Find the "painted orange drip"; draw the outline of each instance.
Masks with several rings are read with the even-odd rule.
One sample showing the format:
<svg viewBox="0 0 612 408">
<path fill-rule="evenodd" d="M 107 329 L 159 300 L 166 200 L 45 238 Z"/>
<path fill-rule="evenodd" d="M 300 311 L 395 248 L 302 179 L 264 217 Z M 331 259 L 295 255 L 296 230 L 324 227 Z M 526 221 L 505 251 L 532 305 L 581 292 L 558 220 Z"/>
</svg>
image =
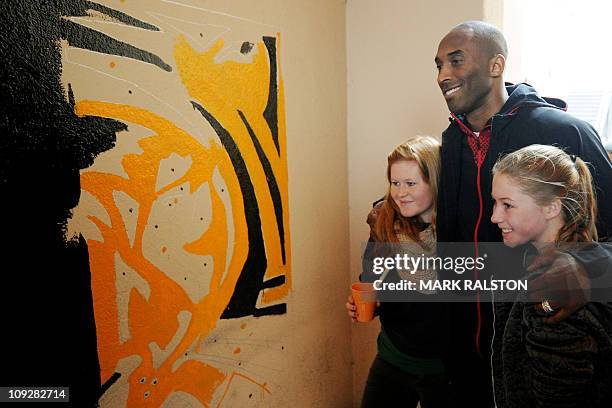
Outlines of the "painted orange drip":
<svg viewBox="0 0 612 408">
<path fill-rule="evenodd" d="M 266 387 L 267 383 L 265 381 L 263 384 L 259 384 L 255 381 L 244 375 L 239 373 L 232 373 L 227 383 L 226 387 L 219 403 L 217 407 L 221 406 L 222 403 L 225 398 L 233 380 L 236 377 L 240 377 L 244 378 L 253 383 L 261 387 L 264 392 L 270 394 L 270 390 Z"/>
<path fill-rule="evenodd" d="M 110 69 L 115 68 L 116 64 L 115 62 L 111 61 L 109 64 L 109 67 L 112 68 Z"/>
<path fill-rule="evenodd" d="M 233 354 L 239 354 L 241 351 L 240 347 L 238 347 L 234 349 Z"/>
</svg>

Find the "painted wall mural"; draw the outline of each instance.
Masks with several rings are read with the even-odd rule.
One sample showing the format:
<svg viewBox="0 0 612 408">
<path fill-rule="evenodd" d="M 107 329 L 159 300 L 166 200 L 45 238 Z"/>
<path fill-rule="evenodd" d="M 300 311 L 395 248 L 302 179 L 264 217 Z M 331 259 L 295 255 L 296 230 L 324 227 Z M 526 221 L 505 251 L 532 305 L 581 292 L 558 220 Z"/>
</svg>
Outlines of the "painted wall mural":
<svg viewBox="0 0 612 408">
<path fill-rule="evenodd" d="M 87 307 L 90 347 L 74 353 L 91 355 L 91 338 L 97 338 L 97 358 L 90 358 L 89 372 L 99 364 L 98 391 L 101 406 L 259 406 L 274 389 L 284 346 L 278 342 L 278 321 L 287 311 L 286 303 L 291 286 L 284 100 L 279 53 L 280 36 L 274 27 L 206 8 L 200 0 L 146 0 L 65 1 L 8 10 L 13 18 L 41 36 L 49 48 L 43 65 L 50 69 L 35 74 L 49 83 L 51 109 L 61 108 L 53 119 L 61 129 L 52 130 L 52 137 L 40 141 L 40 157 L 52 164 L 62 163 L 71 179 L 71 200 L 61 201 L 51 227 L 63 234 L 62 250 L 77 248 L 82 262 L 74 271 L 86 274 L 64 296 L 83 290 Z M 47 159 L 53 149 L 70 152 L 70 160 Z M 42 188 L 53 204 L 62 189 Z M 34 93 L 27 103 L 43 104 Z M 57 285 L 50 278 L 47 289 Z"/>
</svg>

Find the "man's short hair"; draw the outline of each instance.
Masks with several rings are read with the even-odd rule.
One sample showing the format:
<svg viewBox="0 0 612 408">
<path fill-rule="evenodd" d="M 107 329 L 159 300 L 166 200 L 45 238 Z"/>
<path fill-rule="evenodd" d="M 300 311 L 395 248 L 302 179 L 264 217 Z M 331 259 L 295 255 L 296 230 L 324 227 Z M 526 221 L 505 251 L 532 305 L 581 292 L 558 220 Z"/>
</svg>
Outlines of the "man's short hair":
<svg viewBox="0 0 612 408">
<path fill-rule="evenodd" d="M 473 39 L 479 43 L 479 49 L 489 58 L 499 54 L 502 54 L 506 59 L 508 54 L 507 44 L 503 33 L 495 26 L 485 22 L 476 20 L 463 22 L 454 27 L 452 31 L 468 31 L 473 33 Z"/>
</svg>

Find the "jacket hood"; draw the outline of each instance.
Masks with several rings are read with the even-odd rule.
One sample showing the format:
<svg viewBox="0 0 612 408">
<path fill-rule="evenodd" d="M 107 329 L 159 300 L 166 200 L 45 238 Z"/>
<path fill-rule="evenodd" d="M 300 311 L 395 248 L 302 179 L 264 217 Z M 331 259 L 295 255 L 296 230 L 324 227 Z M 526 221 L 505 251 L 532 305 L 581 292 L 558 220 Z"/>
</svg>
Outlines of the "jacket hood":
<svg viewBox="0 0 612 408">
<path fill-rule="evenodd" d="M 567 104 L 563 100 L 555 98 L 543 97 L 539 96 L 533 87 L 525 83 L 515 84 L 506 83 L 506 87 L 509 97 L 499 113 L 506 114 L 519 108 L 528 106 L 529 107 L 546 106 L 567 111 Z"/>
<path fill-rule="evenodd" d="M 541 97 L 532 86 L 526 83 L 513 84 L 509 83 L 504 83 L 508 94 L 508 98 L 500 110 L 496 115 L 511 117 L 521 108 L 528 108 L 532 109 L 538 107 L 545 107 L 567 111 L 567 103 L 559 98 Z M 457 115 L 451 112 L 449 120 L 458 124 L 463 132 L 470 135 L 471 131 L 465 123 L 465 115 Z M 506 126 L 502 124 L 501 127 Z"/>
</svg>

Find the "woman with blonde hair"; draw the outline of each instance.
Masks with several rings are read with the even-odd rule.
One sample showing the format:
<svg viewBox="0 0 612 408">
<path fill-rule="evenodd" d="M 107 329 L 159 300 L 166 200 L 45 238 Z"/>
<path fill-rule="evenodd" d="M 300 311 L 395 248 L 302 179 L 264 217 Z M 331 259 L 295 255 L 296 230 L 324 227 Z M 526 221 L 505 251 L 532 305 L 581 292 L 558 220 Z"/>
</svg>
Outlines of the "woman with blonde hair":
<svg viewBox="0 0 612 408">
<path fill-rule="evenodd" d="M 416 407 L 419 400 L 422 408 L 448 407 L 449 403 L 448 381 L 446 377 L 443 362 L 448 339 L 447 331 L 449 326 L 445 305 L 440 303 L 404 302 L 388 302 L 382 301 L 377 310 L 381 324 L 381 330 L 377 340 L 378 353 L 371 367 L 363 395 L 362 407 L 383 407 L 391 406 Z M 377 277 L 372 276 L 371 260 L 376 256 L 391 254 L 400 247 L 403 252 L 414 256 L 434 254 L 436 246 L 435 231 L 436 204 L 440 166 L 439 152 L 440 144 L 436 139 L 425 136 L 416 136 L 396 147 L 387 157 L 387 174 L 388 190 L 376 221 L 373 234 L 364 254 L 364 269 L 360 279 L 367 281 L 383 278 L 385 282 L 396 282 L 403 280 L 435 279 L 435 271 L 419 271 L 413 274 L 397 269 L 390 270 Z M 349 296 L 346 306 L 349 315 L 354 322 L 357 316 L 353 297 Z M 432 296 L 428 292 L 421 296 Z"/>
<path fill-rule="evenodd" d="M 612 306 L 608 303 L 589 303 L 558 324 L 547 324 L 546 319 L 558 305 L 553 299 L 525 299 L 521 296 L 513 303 L 494 303 L 495 331 L 492 348 L 494 391 L 497 406 L 501 408 L 512 407 L 612 407 Z M 511 247 L 525 246 L 524 267 L 528 264 L 529 258 L 553 250 L 570 250 L 577 245 L 607 245 L 596 243 L 597 237 L 596 223 L 597 209 L 591 174 L 586 163 L 579 157 L 569 155 L 557 147 L 541 145 L 530 145 L 507 155 L 495 163 L 492 193 L 494 208 L 491 221 L 500 227 L 504 244 Z M 543 271 L 535 271 L 529 278 L 537 276 Z M 579 284 L 571 290 L 582 290 Z"/>
</svg>

